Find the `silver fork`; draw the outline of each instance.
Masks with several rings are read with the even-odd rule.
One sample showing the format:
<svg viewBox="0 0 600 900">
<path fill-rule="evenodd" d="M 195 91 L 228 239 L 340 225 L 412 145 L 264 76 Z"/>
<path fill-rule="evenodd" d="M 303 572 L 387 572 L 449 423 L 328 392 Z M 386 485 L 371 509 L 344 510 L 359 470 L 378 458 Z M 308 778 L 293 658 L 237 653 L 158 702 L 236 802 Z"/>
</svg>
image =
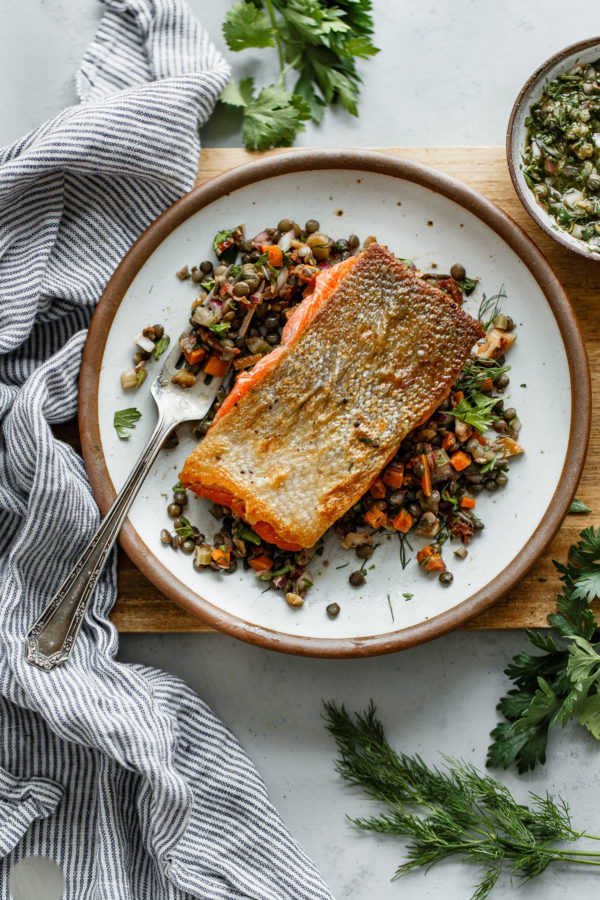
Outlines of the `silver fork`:
<svg viewBox="0 0 600 900">
<path fill-rule="evenodd" d="M 158 408 L 158 420 L 153 432 L 133 469 L 92 539 L 59 589 L 26 635 L 26 659 L 32 664 L 49 671 L 69 658 L 98 578 L 130 508 L 145 478 L 167 437 L 174 427 L 183 422 L 202 418 L 207 414 L 226 375 L 220 377 L 210 376 L 199 378 L 191 388 L 183 388 L 171 381 L 182 353 L 176 340 L 150 390 Z M 242 337 L 246 334 L 253 312 L 252 308 L 247 314 L 238 333 Z M 192 332 L 190 327 L 184 334 Z"/>
</svg>

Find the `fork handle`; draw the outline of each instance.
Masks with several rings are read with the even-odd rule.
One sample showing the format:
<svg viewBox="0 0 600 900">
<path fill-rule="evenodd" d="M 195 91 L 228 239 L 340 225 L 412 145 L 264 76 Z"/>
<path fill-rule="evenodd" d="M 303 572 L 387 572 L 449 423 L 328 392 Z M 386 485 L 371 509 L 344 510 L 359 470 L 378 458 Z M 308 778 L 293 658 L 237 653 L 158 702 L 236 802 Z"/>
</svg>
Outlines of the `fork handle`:
<svg viewBox="0 0 600 900">
<path fill-rule="evenodd" d="M 47 605 L 26 636 L 26 657 L 29 662 L 47 671 L 51 670 L 69 658 L 95 586 L 129 510 L 143 482 L 167 436 L 177 422 L 161 413 L 155 428 L 133 469 L 96 532 L 56 594 Z"/>
</svg>

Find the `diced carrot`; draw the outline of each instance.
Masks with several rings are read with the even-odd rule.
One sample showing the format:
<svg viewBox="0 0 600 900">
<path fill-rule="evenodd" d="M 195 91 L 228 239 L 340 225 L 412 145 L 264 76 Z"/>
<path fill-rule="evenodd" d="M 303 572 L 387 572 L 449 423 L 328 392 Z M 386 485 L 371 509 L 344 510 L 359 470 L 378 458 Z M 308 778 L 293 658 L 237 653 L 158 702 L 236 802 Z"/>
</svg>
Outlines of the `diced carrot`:
<svg viewBox="0 0 600 900">
<path fill-rule="evenodd" d="M 471 457 L 466 453 L 462 451 L 458 451 L 450 457 L 450 462 L 456 471 L 461 471 L 466 468 L 471 464 Z"/>
<path fill-rule="evenodd" d="M 493 384 L 492 379 L 490 378 L 479 383 L 479 390 L 482 392 L 488 392 L 492 390 Z"/>
<path fill-rule="evenodd" d="M 461 391 L 456 391 L 453 398 L 456 405 L 463 399 L 464 399 L 464 393 Z"/>
<path fill-rule="evenodd" d="M 267 248 L 268 258 L 269 265 L 278 268 L 282 266 L 283 260 L 283 254 L 281 249 L 276 245 L 272 245 Z"/>
<path fill-rule="evenodd" d="M 398 531 L 404 533 L 408 533 L 413 523 L 413 517 L 406 510 L 402 509 L 392 521 L 393 527 Z"/>
<path fill-rule="evenodd" d="M 450 432 L 443 437 L 441 445 L 443 450 L 447 451 L 451 449 L 455 446 L 457 442 L 455 434 Z"/>
<path fill-rule="evenodd" d="M 184 356 L 187 361 L 190 365 L 195 365 L 201 363 L 206 356 L 207 352 L 204 348 L 200 347 L 189 349 L 183 349 Z"/>
<path fill-rule="evenodd" d="M 207 374 L 218 376 L 224 375 L 227 370 L 229 363 L 213 355 L 209 357 L 202 370 Z"/>
<path fill-rule="evenodd" d="M 365 513 L 364 517 L 368 524 L 375 528 L 379 528 L 386 521 L 387 517 L 383 511 L 376 506 L 374 506 Z"/>
<path fill-rule="evenodd" d="M 433 554 L 423 563 L 423 567 L 427 571 L 445 571 L 446 567 L 444 562 L 439 554 Z"/>
<path fill-rule="evenodd" d="M 382 477 L 384 484 L 394 489 L 398 489 L 401 488 L 404 482 L 404 466 L 401 464 L 391 463 L 385 470 Z"/>
<path fill-rule="evenodd" d="M 375 499 L 382 499 L 386 497 L 386 492 L 385 485 L 382 479 L 378 477 L 372 484 L 370 488 L 370 492 L 371 496 Z"/>
<path fill-rule="evenodd" d="M 424 494 L 427 497 L 431 496 L 432 491 L 431 482 L 431 475 L 430 466 L 426 454 L 421 454 L 421 461 L 424 468 L 424 474 L 421 479 L 421 486 Z"/>
<path fill-rule="evenodd" d="M 468 509 L 474 508 L 476 504 L 476 500 L 466 496 L 462 496 L 460 503 L 460 507 Z"/>
<path fill-rule="evenodd" d="M 479 443 L 481 446 L 485 446 L 487 443 L 487 438 L 483 435 L 478 434 L 480 435 L 477 435 L 477 439 Z"/>
<path fill-rule="evenodd" d="M 274 562 L 271 558 L 264 554 L 261 555 L 249 560 L 250 566 L 256 571 L 263 571 L 270 570 L 273 566 Z"/>
<path fill-rule="evenodd" d="M 427 545 L 417 552 L 417 562 L 427 571 L 441 571 L 445 570 L 445 565 L 439 553 L 435 553 L 431 545 Z"/>
<path fill-rule="evenodd" d="M 214 547 L 211 552 L 211 556 L 214 561 L 220 566 L 218 567 L 226 568 L 230 565 L 230 552 L 222 549 L 221 547 Z"/>
<path fill-rule="evenodd" d="M 430 545 L 426 545 L 426 546 L 420 549 L 417 553 L 417 562 L 420 564 L 429 556 L 433 553 L 432 547 Z"/>
</svg>

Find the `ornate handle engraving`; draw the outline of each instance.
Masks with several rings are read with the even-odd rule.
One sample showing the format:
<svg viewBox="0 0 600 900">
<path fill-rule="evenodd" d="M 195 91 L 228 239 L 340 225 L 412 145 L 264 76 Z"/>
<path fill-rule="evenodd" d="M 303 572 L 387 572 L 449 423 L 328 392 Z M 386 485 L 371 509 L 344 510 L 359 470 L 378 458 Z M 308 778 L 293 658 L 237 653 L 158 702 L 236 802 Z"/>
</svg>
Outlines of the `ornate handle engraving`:
<svg viewBox="0 0 600 900">
<path fill-rule="evenodd" d="M 147 444 L 128 478 L 89 544 L 60 588 L 31 628 L 26 638 L 26 658 L 32 664 L 49 671 L 69 658 L 91 597 L 99 576 L 130 508 L 165 439 L 177 421 L 160 414 L 158 422 Z"/>
</svg>

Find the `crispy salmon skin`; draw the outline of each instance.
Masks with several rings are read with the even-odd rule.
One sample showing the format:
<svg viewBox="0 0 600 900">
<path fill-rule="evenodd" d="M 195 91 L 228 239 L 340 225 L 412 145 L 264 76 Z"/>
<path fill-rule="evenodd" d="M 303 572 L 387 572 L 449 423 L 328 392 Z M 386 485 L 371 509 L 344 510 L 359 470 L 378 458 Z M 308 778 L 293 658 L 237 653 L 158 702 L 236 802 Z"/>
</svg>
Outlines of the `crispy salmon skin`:
<svg viewBox="0 0 600 900">
<path fill-rule="evenodd" d="M 326 529 L 360 498 L 406 436 L 444 400 L 476 341 L 484 335 L 480 324 L 447 295 L 420 279 L 381 245 L 373 244 L 355 260 L 346 260 L 318 277 L 315 292 L 296 309 L 281 345 L 234 387 L 232 398 L 200 444 L 188 458 L 179 477 L 184 486 L 224 504 L 251 524 L 261 536 L 289 550 L 313 546 Z"/>
</svg>

